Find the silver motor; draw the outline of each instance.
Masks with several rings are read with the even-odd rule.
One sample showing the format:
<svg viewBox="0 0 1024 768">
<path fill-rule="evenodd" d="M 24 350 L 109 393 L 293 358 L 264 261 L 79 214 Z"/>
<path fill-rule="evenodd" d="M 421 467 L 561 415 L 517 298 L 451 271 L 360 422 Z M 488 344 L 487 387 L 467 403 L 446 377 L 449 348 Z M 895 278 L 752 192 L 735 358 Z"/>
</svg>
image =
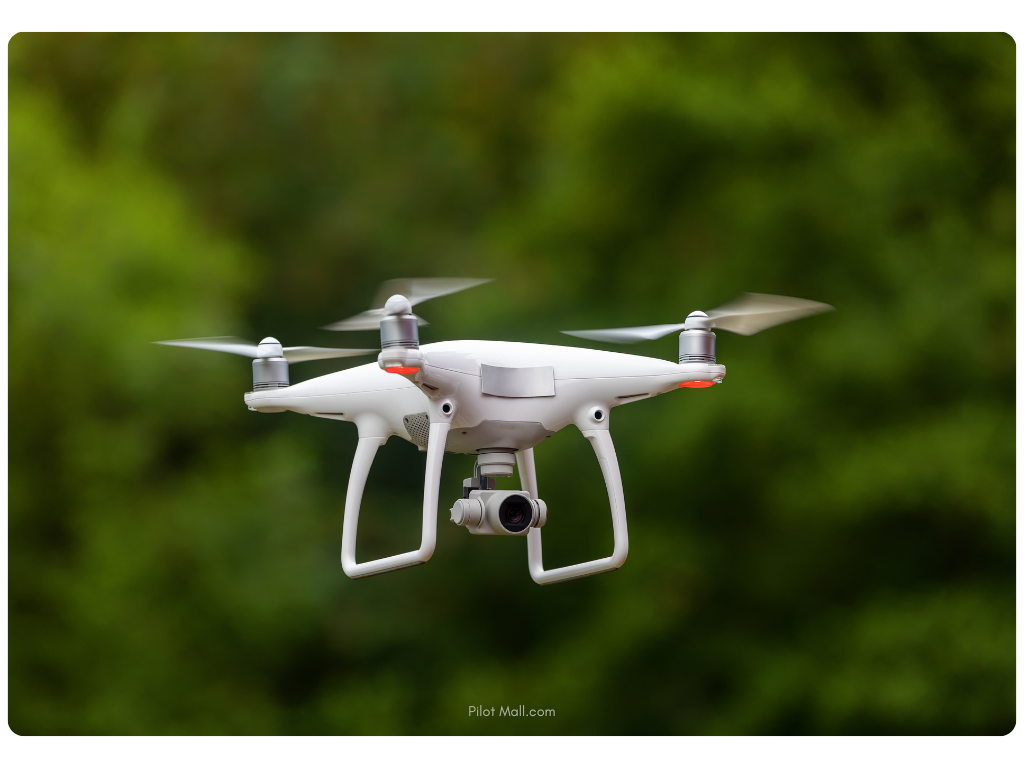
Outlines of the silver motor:
<svg viewBox="0 0 1024 768">
<path fill-rule="evenodd" d="M 253 387 L 254 391 L 288 387 L 290 385 L 288 360 L 284 356 L 284 352 L 280 343 L 274 337 L 267 337 L 260 342 L 257 348 L 258 358 L 253 360 Z"/>
<path fill-rule="evenodd" d="M 290 386 L 288 362 L 284 357 L 277 358 L 253 359 L 253 390 L 256 391 L 286 387 Z"/>
<path fill-rule="evenodd" d="M 404 296 L 396 295 L 388 299 L 385 305 L 385 315 L 380 321 L 381 349 L 385 349 L 397 347 L 413 349 L 419 349 L 418 323 L 420 318 L 413 314 L 410 302 Z"/>
<path fill-rule="evenodd" d="M 709 330 L 684 330 L 679 335 L 679 364 L 690 363 L 699 363 L 716 364 L 716 334 Z"/>
</svg>

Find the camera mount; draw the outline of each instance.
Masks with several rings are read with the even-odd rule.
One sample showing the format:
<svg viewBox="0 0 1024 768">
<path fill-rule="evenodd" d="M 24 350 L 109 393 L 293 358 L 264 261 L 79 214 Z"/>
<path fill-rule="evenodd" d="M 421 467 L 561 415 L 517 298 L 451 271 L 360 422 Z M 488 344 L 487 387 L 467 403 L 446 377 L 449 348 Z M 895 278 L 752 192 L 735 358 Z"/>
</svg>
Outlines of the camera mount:
<svg viewBox="0 0 1024 768">
<path fill-rule="evenodd" d="M 471 491 L 478 490 L 496 490 L 497 486 L 495 477 L 483 476 L 480 472 L 479 457 L 474 465 L 473 476 L 463 481 L 463 498 L 469 498 Z"/>
</svg>

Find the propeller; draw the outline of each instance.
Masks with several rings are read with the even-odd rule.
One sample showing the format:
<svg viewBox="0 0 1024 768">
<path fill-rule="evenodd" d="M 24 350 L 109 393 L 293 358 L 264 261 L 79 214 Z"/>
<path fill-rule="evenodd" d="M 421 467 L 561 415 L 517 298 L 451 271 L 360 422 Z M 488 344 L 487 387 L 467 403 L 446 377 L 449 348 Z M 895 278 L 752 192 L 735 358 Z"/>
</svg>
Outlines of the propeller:
<svg viewBox="0 0 1024 768">
<path fill-rule="evenodd" d="M 159 341 L 154 343 L 164 345 L 219 351 L 251 358 L 262 358 L 283 357 L 290 363 L 314 360 L 355 356 L 376 353 L 377 349 L 350 349 L 328 348 L 306 346 L 282 347 L 276 339 L 269 337 L 257 344 L 234 337 L 212 337 L 206 338 Z"/>
<path fill-rule="evenodd" d="M 617 343 L 636 343 L 641 341 L 658 339 L 670 333 L 685 330 L 719 328 L 743 335 L 751 335 L 767 328 L 811 315 L 829 311 L 834 308 L 824 303 L 790 297 L 746 292 L 733 301 L 706 313 L 692 312 L 684 323 L 612 329 L 573 331 L 562 331 L 568 335 L 593 340 Z"/>
<path fill-rule="evenodd" d="M 380 286 L 373 302 L 371 309 L 350 318 L 325 326 L 325 330 L 342 331 L 374 330 L 380 327 L 380 321 L 386 316 L 385 305 L 390 297 L 396 295 L 404 296 L 412 306 L 430 299 L 454 293 L 489 282 L 490 279 L 456 278 L 401 278 L 387 281 Z M 425 325 L 427 321 L 417 317 L 418 325 Z"/>
</svg>

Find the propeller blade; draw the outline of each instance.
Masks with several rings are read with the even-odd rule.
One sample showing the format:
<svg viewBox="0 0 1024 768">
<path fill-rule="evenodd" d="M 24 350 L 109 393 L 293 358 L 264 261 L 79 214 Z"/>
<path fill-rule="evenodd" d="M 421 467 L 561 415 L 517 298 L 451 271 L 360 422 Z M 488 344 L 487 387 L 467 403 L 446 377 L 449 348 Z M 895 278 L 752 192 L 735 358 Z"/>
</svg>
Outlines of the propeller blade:
<svg viewBox="0 0 1024 768">
<path fill-rule="evenodd" d="M 413 305 L 435 298 L 468 289 L 491 281 L 491 279 L 457 278 L 402 278 L 387 281 L 380 286 L 373 302 L 373 307 L 382 308 L 390 297 L 397 294 L 405 296 L 409 301 Z"/>
<path fill-rule="evenodd" d="M 372 309 L 342 321 L 336 322 L 323 327 L 323 329 L 337 331 L 345 331 L 378 330 L 381 320 L 385 315 L 384 309 L 380 309 Z M 422 318 L 417 316 L 419 326 L 429 324 Z"/>
<path fill-rule="evenodd" d="M 624 344 L 635 343 L 646 340 L 652 340 L 660 338 L 673 332 L 680 331 L 684 328 L 684 323 L 678 324 L 658 325 L 612 329 L 577 331 L 561 331 L 565 334 L 586 339 Z"/>
<path fill-rule="evenodd" d="M 218 351 L 254 358 L 258 357 L 258 347 L 255 343 L 235 337 L 211 337 L 205 338 L 162 341 L 152 342 L 156 344 Z"/>
<path fill-rule="evenodd" d="M 383 307 L 390 297 L 397 294 L 406 297 L 412 305 L 477 286 L 491 281 L 491 279 L 457 278 L 402 278 L 387 281 L 380 286 L 373 302 L 373 308 L 350 318 L 324 326 L 325 330 L 346 331 L 375 330 L 379 328 L 380 322 L 385 315 Z M 427 325 L 426 321 L 418 317 L 418 326 Z"/>
<path fill-rule="evenodd" d="M 751 335 L 770 327 L 802 318 L 811 315 L 831 311 L 833 307 L 823 303 L 791 297 L 752 293 L 745 293 L 733 301 L 707 313 L 715 328 L 719 328 L 743 335 Z"/>
<path fill-rule="evenodd" d="M 797 298 L 765 294 L 745 293 L 733 301 L 707 313 L 692 313 L 689 319 L 694 322 L 690 327 L 706 328 L 710 327 L 723 329 L 743 335 L 751 335 L 767 328 L 815 314 L 831 311 L 833 307 L 823 303 Z M 658 339 L 670 333 L 683 330 L 687 323 L 612 329 L 577 331 L 561 331 L 566 334 L 582 338 L 613 343 L 636 343 L 641 341 Z"/>
<path fill-rule="evenodd" d="M 378 353 L 378 349 L 351 349 L 327 348 L 304 346 L 296 347 L 283 347 L 283 354 L 289 363 L 294 363 L 306 361 L 355 356 Z"/>
</svg>

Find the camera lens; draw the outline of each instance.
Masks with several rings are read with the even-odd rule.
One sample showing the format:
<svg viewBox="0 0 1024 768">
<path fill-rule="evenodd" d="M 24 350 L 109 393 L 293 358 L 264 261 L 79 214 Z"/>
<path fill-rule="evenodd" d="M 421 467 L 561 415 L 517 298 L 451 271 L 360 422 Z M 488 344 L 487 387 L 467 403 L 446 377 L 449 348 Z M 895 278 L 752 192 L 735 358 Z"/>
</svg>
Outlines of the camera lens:
<svg viewBox="0 0 1024 768">
<path fill-rule="evenodd" d="M 529 500 L 520 495 L 514 495 L 503 500 L 499 508 L 499 522 L 509 533 L 518 533 L 529 527 L 533 517 L 533 507 Z"/>
</svg>

